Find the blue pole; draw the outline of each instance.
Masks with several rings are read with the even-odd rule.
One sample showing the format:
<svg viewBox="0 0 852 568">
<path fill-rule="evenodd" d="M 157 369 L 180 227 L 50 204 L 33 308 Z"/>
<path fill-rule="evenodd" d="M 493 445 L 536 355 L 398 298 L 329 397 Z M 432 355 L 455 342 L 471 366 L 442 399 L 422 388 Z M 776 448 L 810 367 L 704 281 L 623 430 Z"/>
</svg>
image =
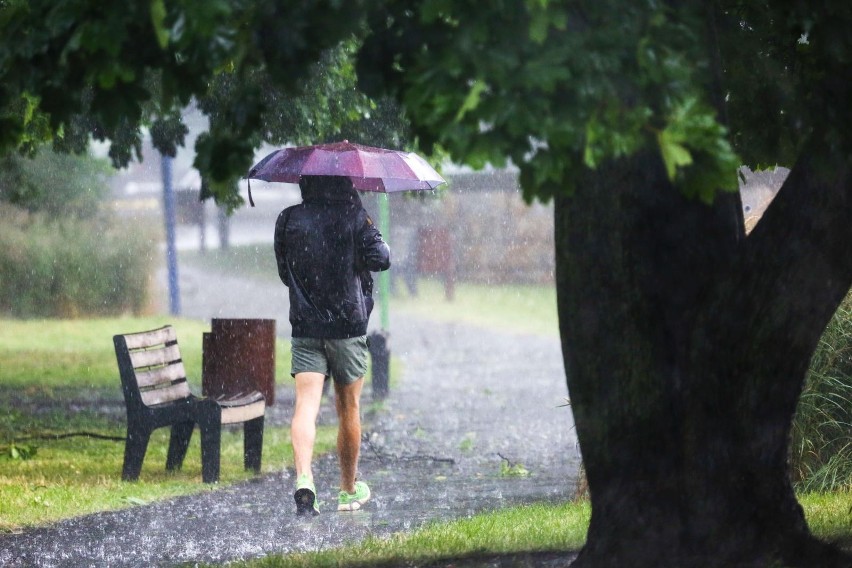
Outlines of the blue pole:
<svg viewBox="0 0 852 568">
<path fill-rule="evenodd" d="M 161 154 L 161 168 L 163 188 L 163 196 L 166 237 L 166 257 L 168 274 L 169 296 L 169 314 L 177 316 L 181 313 L 177 257 L 175 241 L 175 228 L 176 220 L 174 190 L 172 184 L 172 158 Z"/>
</svg>

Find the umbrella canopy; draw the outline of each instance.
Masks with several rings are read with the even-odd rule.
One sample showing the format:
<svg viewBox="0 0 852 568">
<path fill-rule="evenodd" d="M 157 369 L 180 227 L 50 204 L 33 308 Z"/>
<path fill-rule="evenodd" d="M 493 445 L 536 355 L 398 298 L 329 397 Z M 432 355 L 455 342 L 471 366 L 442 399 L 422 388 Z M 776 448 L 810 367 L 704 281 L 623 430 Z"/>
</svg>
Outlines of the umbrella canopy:
<svg viewBox="0 0 852 568">
<path fill-rule="evenodd" d="M 251 168 L 246 177 L 271 182 L 298 183 L 300 176 L 342 176 L 350 178 L 356 190 L 388 193 L 411 190 L 430 190 L 446 182 L 423 158 L 413 153 L 360 145 L 345 141 L 336 143 L 279 149 L 271 153 Z"/>
</svg>

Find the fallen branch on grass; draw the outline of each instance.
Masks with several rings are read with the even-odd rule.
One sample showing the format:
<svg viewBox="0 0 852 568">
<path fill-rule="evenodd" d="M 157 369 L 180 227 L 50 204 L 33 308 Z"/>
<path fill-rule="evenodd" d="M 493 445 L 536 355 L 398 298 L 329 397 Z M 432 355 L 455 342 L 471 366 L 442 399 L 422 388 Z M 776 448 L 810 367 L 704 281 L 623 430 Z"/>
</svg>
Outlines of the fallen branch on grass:
<svg viewBox="0 0 852 568">
<path fill-rule="evenodd" d="M 16 441 L 41 440 L 56 440 L 77 437 L 85 437 L 103 440 L 124 442 L 126 441 L 126 437 L 113 436 L 101 434 L 94 432 L 80 431 L 78 432 L 73 432 L 57 434 L 40 433 L 16 438 Z"/>
<path fill-rule="evenodd" d="M 365 435 L 363 441 L 367 447 L 379 460 L 384 462 L 389 461 L 403 462 L 422 461 L 427 461 L 437 463 L 455 464 L 454 458 L 439 457 L 421 454 L 405 455 L 388 454 L 376 448 L 369 436 Z"/>
</svg>

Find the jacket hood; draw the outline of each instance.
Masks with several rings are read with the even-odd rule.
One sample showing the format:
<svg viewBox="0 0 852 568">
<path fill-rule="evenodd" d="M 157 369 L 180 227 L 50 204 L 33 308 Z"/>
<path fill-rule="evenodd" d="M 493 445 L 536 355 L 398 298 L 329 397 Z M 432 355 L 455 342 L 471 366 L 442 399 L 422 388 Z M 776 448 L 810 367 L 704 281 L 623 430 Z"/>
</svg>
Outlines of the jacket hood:
<svg viewBox="0 0 852 568">
<path fill-rule="evenodd" d="M 338 176 L 302 176 L 299 182 L 302 198 L 304 202 L 317 201 L 351 202 L 361 206 L 361 201 L 357 191 L 353 187 L 352 181 L 348 177 Z"/>
</svg>

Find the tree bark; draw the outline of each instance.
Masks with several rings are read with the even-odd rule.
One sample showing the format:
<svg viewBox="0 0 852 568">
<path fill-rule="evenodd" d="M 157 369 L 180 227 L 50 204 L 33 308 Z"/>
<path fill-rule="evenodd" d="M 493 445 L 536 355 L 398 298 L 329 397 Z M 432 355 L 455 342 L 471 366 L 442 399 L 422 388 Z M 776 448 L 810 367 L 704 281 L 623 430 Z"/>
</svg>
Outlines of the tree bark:
<svg viewBox="0 0 852 568">
<path fill-rule="evenodd" d="M 793 565 L 848 566 L 851 560 L 812 539 L 790 483 L 787 462 L 790 427 L 810 358 L 826 324 L 852 283 L 852 255 L 842 253 L 852 234 L 846 164 L 838 160 L 832 180 L 817 174 L 807 151 L 754 233 L 745 238 L 739 194 L 721 194 L 711 207 L 682 197 L 669 183 L 659 159 L 649 154 L 611 164 L 589 175 L 572 196 L 556 198 L 556 270 L 561 336 L 568 384 L 590 490 L 592 516 L 587 543 L 575 566 L 762 566 L 778 560 Z"/>
</svg>

